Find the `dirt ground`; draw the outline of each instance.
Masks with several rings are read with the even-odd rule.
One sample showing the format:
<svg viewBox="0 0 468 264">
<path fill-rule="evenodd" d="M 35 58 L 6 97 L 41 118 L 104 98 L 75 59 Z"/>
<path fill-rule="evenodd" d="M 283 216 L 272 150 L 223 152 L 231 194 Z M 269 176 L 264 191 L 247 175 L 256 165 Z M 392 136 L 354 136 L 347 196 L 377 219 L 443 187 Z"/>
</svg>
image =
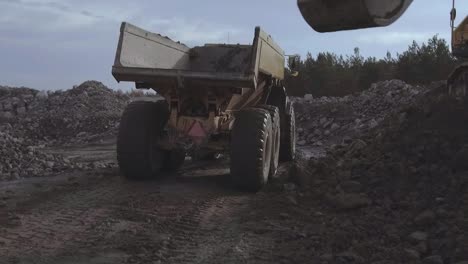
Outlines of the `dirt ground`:
<svg viewBox="0 0 468 264">
<path fill-rule="evenodd" d="M 188 163 L 177 175 L 168 175 L 164 179 L 148 182 L 129 182 L 123 179 L 115 168 L 86 172 L 67 172 L 53 177 L 29 179 L 5 184 L 0 187 L 1 210 L 0 223 L 2 227 L 0 233 L 0 263 L 247 263 L 293 263 L 297 259 L 312 257 L 312 252 L 285 250 L 291 242 L 306 239 L 309 235 L 314 236 L 301 226 L 291 226 L 288 222 L 293 214 L 308 217 L 315 212 L 299 207 L 296 201 L 277 197 L 277 193 L 283 191 L 280 183 L 274 184 L 261 193 L 256 194 L 239 192 L 230 187 L 229 178 L 226 162 L 216 161 L 214 165 Z M 89 161 L 95 159 L 100 161 L 114 159 L 114 145 L 112 140 L 104 143 L 80 147 L 54 148 L 47 151 Z M 274 203 L 267 215 L 257 210 Z M 283 175 L 289 173 L 290 165 L 286 164 L 280 169 Z"/>
<path fill-rule="evenodd" d="M 107 128 L 85 131 L 70 140 L 33 139 L 21 133 L 24 123 L 30 132 L 43 124 L 21 114 L 0 129 L 0 184 L 0 263 L 270 263 L 304 263 L 337 264 L 352 263 L 391 264 L 401 263 L 428 264 L 468 264 L 468 149 L 468 105 L 445 96 L 445 86 L 439 83 L 428 87 L 413 87 L 397 80 L 377 84 L 366 92 L 343 98 L 296 98 L 298 131 L 298 155 L 294 163 L 282 164 L 278 177 L 259 193 L 244 193 L 232 187 L 226 158 L 204 163 L 188 161 L 179 172 L 153 181 L 130 182 L 120 176 L 115 159 L 115 134 L 121 105 L 125 105 L 126 99 L 110 93 L 111 99 L 117 102 L 115 113 L 108 109 L 97 116 L 107 116 L 107 110 L 111 111 Z M 73 131 L 83 123 L 96 121 L 93 115 L 66 128 Z M 48 134 L 64 127 L 50 127 L 47 114 L 43 127 Z M 81 96 L 78 105 L 97 100 Z M 105 94 L 90 88 L 88 94 Z M 48 100 L 61 97 L 65 95 L 51 94 Z M 87 112 L 94 113 L 93 103 Z"/>
</svg>

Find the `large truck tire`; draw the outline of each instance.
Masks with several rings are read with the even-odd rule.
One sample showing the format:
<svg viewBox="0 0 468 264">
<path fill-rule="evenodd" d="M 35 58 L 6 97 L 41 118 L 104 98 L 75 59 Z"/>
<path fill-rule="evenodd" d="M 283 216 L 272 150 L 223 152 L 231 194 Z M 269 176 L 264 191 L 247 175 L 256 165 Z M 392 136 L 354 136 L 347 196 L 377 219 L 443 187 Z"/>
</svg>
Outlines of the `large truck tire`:
<svg viewBox="0 0 468 264">
<path fill-rule="evenodd" d="M 285 112 L 282 116 L 283 120 L 282 124 L 281 133 L 280 160 L 285 162 L 294 160 L 296 152 L 296 135 L 295 112 L 292 103 L 288 103 Z"/>
<path fill-rule="evenodd" d="M 254 108 L 248 108 L 237 113 L 232 131 L 231 140 L 231 175 L 237 186 L 247 191 L 258 191 L 267 183 L 270 170 L 271 155 L 272 149 L 272 122 L 270 114 L 267 110 Z"/>
<path fill-rule="evenodd" d="M 122 115 L 117 142 L 117 159 L 121 171 L 126 178 L 135 180 L 148 179 L 157 175 L 163 165 L 165 152 L 157 147 L 157 143 L 162 135 L 164 127 L 168 120 L 169 114 L 167 105 L 165 101 L 152 102 L 144 101 L 137 101 L 129 104 Z"/>
<path fill-rule="evenodd" d="M 275 177 L 278 170 L 279 164 L 280 147 L 281 135 L 280 115 L 279 108 L 275 106 L 269 105 L 260 105 L 259 108 L 269 111 L 271 117 L 272 123 L 272 155 L 270 165 L 270 170 L 269 177 L 271 178 Z"/>
</svg>

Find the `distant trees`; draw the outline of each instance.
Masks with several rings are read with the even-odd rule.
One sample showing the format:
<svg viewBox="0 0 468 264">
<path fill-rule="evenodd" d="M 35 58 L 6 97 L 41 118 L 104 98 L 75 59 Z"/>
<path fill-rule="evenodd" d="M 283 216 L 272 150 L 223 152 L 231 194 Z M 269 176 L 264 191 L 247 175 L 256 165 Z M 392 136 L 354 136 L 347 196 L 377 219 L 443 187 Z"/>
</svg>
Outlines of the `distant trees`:
<svg viewBox="0 0 468 264">
<path fill-rule="evenodd" d="M 389 52 L 384 58 L 380 59 L 373 57 L 364 58 L 360 53 L 359 48 L 355 48 L 353 55 L 345 57 L 328 52 L 324 52 L 318 53 L 315 57 L 309 52 L 304 60 L 297 66 L 300 73 L 298 77 L 287 77 L 286 82 L 290 95 L 301 96 L 309 92 L 316 96 L 342 96 L 368 89 L 372 83 L 379 81 L 391 79 L 400 79 L 412 84 L 425 84 L 435 81 L 446 79 L 449 74 L 456 65 L 460 63 L 451 53 L 447 42 L 436 35 L 421 45 L 414 41 L 405 52 L 398 54 L 394 59 Z"/>
<path fill-rule="evenodd" d="M 420 47 L 415 41 L 409 46 L 408 50 L 399 55 L 396 64 L 396 77 L 411 83 L 427 83 L 436 80 L 444 80 L 456 65 L 457 61 L 451 54 L 449 47 L 444 39 L 439 39 L 437 35 L 432 38 L 427 43 L 423 43 Z"/>
</svg>

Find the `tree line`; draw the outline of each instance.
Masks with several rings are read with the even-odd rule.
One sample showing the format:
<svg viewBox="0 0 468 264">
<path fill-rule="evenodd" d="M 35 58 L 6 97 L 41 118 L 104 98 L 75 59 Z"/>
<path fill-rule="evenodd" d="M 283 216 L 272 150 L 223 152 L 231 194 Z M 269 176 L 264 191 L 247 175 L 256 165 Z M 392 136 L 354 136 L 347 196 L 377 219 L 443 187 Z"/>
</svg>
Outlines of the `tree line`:
<svg viewBox="0 0 468 264">
<path fill-rule="evenodd" d="M 299 72 L 299 76 L 295 77 L 289 76 L 285 80 L 288 93 L 293 96 L 302 96 L 307 93 L 316 96 L 342 96 L 368 89 L 372 83 L 392 79 L 400 79 L 411 84 L 427 84 L 434 81 L 445 80 L 450 73 L 462 61 L 452 56 L 449 46 L 445 40 L 440 38 L 436 35 L 425 43 L 419 44 L 415 41 L 402 53 L 398 53 L 394 58 L 389 51 L 384 58 L 378 59 L 374 57 L 363 58 L 358 47 L 354 49 L 354 54 L 350 56 L 343 56 L 328 52 L 321 52 L 314 56 L 309 52 L 304 59 L 300 61 L 296 68 Z"/>
</svg>

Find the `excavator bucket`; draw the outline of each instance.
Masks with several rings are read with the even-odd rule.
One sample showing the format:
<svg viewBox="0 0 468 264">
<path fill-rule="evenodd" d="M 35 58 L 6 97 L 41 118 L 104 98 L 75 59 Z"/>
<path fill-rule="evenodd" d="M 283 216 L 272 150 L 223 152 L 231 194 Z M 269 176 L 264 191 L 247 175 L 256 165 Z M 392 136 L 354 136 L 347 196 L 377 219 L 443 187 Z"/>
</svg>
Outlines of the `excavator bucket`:
<svg viewBox="0 0 468 264">
<path fill-rule="evenodd" d="M 413 0 L 298 0 L 298 5 L 303 17 L 313 29 L 319 32 L 329 32 L 365 28 L 386 26 L 391 24 L 399 18 L 407 9 Z"/>
</svg>

